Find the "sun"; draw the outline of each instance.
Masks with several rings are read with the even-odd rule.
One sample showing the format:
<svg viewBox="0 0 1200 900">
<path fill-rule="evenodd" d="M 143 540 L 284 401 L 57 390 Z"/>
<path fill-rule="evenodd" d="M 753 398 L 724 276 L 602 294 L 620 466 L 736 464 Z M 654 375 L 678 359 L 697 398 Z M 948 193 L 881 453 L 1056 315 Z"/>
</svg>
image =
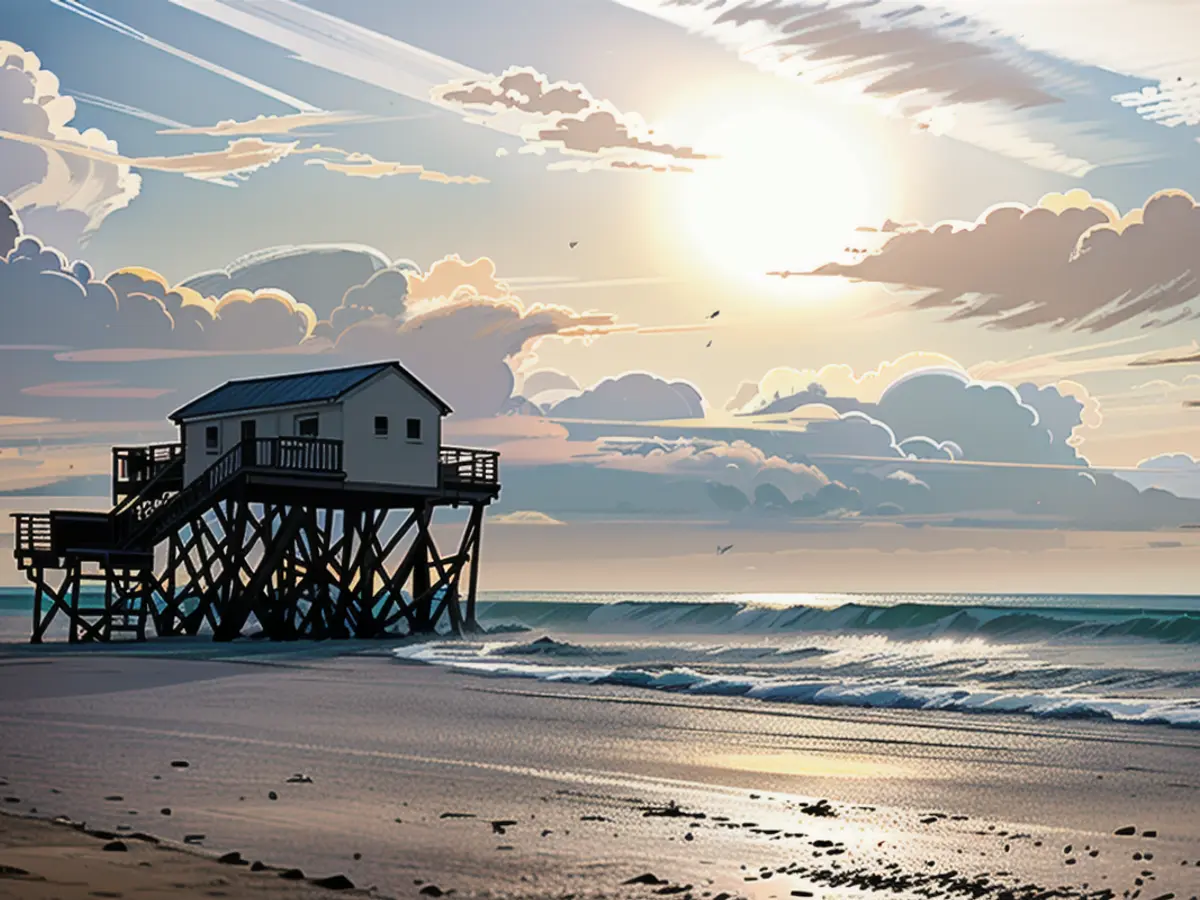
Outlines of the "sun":
<svg viewBox="0 0 1200 900">
<path fill-rule="evenodd" d="M 807 271 L 833 260 L 840 260 L 865 243 L 855 228 L 882 221 L 880 193 L 870 167 L 864 164 L 865 151 L 818 121 L 775 110 L 754 110 L 732 115 L 696 139 L 696 148 L 720 158 L 697 163 L 694 173 L 677 179 L 677 200 L 682 232 L 690 238 L 689 249 L 737 280 L 769 281 L 766 272 L 776 270 Z M 835 279 L 811 279 L 822 283 Z"/>
</svg>

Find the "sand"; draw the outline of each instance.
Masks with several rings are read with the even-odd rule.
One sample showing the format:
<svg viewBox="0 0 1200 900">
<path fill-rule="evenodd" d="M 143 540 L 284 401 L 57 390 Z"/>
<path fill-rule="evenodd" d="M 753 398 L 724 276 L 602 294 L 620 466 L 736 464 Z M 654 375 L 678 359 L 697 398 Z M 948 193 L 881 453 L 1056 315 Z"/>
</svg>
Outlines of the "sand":
<svg viewBox="0 0 1200 900">
<path fill-rule="evenodd" d="M 360 646 L 280 647 L 174 644 L 174 659 L 151 646 L 77 653 L 61 647 L 0 650 L 0 799 L 9 810 L 48 817 L 63 814 L 114 833 L 143 831 L 177 842 L 203 834 L 192 847 L 326 876 L 338 873 L 382 896 L 524 897 L 757 898 L 891 896 L 996 897 L 1194 897 L 1200 893 L 1200 733 L 1155 727 L 886 710 L 827 710 L 726 699 L 472 677 L 374 655 L 334 655 Z M 221 878 L 244 870 L 197 861 Z"/>
<path fill-rule="evenodd" d="M 0 814 L 0 900 L 48 900 L 52 898 L 133 897 L 150 899 L 220 897 L 309 900 L 347 895 L 319 888 L 303 881 L 280 877 L 280 870 L 260 868 L 252 873 L 247 865 L 235 865 L 162 846 L 144 837 L 115 839 L 89 834 L 69 825 Z"/>
</svg>

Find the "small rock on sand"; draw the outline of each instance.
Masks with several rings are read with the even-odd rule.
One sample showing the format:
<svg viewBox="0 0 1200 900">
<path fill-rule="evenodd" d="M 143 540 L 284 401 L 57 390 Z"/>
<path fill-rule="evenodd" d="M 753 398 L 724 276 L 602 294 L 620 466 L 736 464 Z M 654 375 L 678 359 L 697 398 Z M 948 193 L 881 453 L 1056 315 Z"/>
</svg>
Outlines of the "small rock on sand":
<svg viewBox="0 0 1200 900">
<path fill-rule="evenodd" d="M 670 884 L 667 879 L 659 879 L 654 873 L 645 873 L 622 882 L 623 885 L 646 885 L 657 886 Z"/>
<path fill-rule="evenodd" d="M 188 768 L 190 764 L 185 760 L 175 760 L 170 763 L 171 767 L 176 768 Z"/>
<path fill-rule="evenodd" d="M 279 797 L 275 791 L 270 791 L 268 794 L 268 799 L 272 801 L 276 801 Z"/>
<path fill-rule="evenodd" d="M 355 852 L 353 855 L 353 860 L 358 861 L 362 859 L 362 853 L 360 852 Z"/>
<path fill-rule="evenodd" d="M 287 779 L 287 783 L 300 784 L 309 784 L 313 783 L 313 779 L 308 775 L 301 773 L 296 773 Z"/>
<path fill-rule="evenodd" d="M 1118 828 L 1114 833 L 1115 836 L 1133 836 L 1136 832 L 1136 827 L 1131 825 Z"/>
<path fill-rule="evenodd" d="M 437 886 L 432 884 L 428 884 L 421 888 L 419 892 L 422 896 L 439 897 L 443 896 L 445 892 Z"/>
<path fill-rule="evenodd" d="M 218 862 L 227 865 L 246 865 L 247 862 L 238 851 L 233 851 L 224 854 L 218 858 Z"/>
<path fill-rule="evenodd" d="M 171 816 L 172 812 L 171 808 L 165 807 L 160 810 L 161 815 L 166 816 Z"/>
<path fill-rule="evenodd" d="M 198 833 L 196 834 L 188 834 L 184 836 L 184 843 L 190 844 L 194 844 L 202 842 L 207 838 L 205 834 Z"/>
<path fill-rule="evenodd" d="M 110 852 L 127 852 L 128 848 L 124 842 L 119 840 L 112 840 L 105 844 L 102 848 L 103 851 Z"/>
<path fill-rule="evenodd" d="M 323 878 L 313 878 L 312 882 L 319 888 L 324 888 L 327 890 L 354 890 L 354 882 L 349 880 L 346 876 L 339 874 L 327 876 Z"/>
<path fill-rule="evenodd" d="M 305 876 L 302 870 L 296 868 L 292 868 L 280 872 L 278 877 L 287 880 L 303 880 Z"/>
<path fill-rule="evenodd" d="M 250 871 L 255 872 L 259 872 L 267 870 L 268 866 L 260 860 L 255 860 L 250 866 Z"/>
<path fill-rule="evenodd" d="M 104 798 L 106 802 L 120 802 L 124 799 L 122 795 L 109 795 Z"/>
</svg>

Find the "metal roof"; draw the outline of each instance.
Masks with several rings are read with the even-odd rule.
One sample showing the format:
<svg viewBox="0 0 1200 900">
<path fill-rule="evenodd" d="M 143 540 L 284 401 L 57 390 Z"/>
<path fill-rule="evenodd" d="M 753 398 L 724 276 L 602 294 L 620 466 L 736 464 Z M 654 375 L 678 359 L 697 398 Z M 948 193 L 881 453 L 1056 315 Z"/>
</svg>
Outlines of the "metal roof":
<svg viewBox="0 0 1200 900">
<path fill-rule="evenodd" d="M 374 376 L 390 368 L 396 369 L 406 380 L 439 408 L 444 416 L 452 411 L 450 407 L 395 360 L 364 365 L 231 381 L 193 400 L 170 415 L 172 421 L 234 413 L 238 411 L 333 401 Z"/>
</svg>

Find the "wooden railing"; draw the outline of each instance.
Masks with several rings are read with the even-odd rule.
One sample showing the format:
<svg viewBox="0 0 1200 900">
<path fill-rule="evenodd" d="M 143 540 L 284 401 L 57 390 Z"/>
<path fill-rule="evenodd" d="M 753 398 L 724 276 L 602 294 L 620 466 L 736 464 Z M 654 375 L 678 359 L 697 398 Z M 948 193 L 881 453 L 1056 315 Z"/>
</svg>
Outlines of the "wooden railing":
<svg viewBox="0 0 1200 900">
<path fill-rule="evenodd" d="M 53 544 L 51 518 L 49 514 L 13 513 L 15 521 L 14 546 L 17 555 L 53 551 Z"/>
<path fill-rule="evenodd" d="M 143 488 L 153 482 L 158 481 L 165 489 L 178 490 L 182 485 L 182 468 L 183 448 L 181 443 L 169 443 L 143 446 L 128 446 L 114 447 L 112 451 L 112 503 L 119 504 L 130 496 L 141 493 Z M 163 472 L 177 472 L 178 484 L 163 485 Z"/>
<path fill-rule="evenodd" d="M 244 467 L 249 467 L 291 471 L 313 474 L 341 474 L 343 470 L 343 444 L 340 440 L 306 437 L 271 437 L 250 439 L 241 443 Z"/>
<path fill-rule="evenodd" d="M 143 515 L 141 506 L 134 507 L 132 514 L 116 522 L 116 533 L 122 544 L 129 545 L 149 536 L 166 531 L 242 471 L 251 469 L 296 472 L 308 474 L 342 475 L 342 441 L 305 437 L 249 438 L 236 444 L 193 481 L 166 502 Z"/>
<path fill-rule="evenodd" d="M 454 447 L 441 447 L 439 453 L 439 457 L 442 486 L 448 488 L 475 487 L 496 487 L 499 483 L 498 467 L 499 463 L 499 451 Z"/>
</svg>

